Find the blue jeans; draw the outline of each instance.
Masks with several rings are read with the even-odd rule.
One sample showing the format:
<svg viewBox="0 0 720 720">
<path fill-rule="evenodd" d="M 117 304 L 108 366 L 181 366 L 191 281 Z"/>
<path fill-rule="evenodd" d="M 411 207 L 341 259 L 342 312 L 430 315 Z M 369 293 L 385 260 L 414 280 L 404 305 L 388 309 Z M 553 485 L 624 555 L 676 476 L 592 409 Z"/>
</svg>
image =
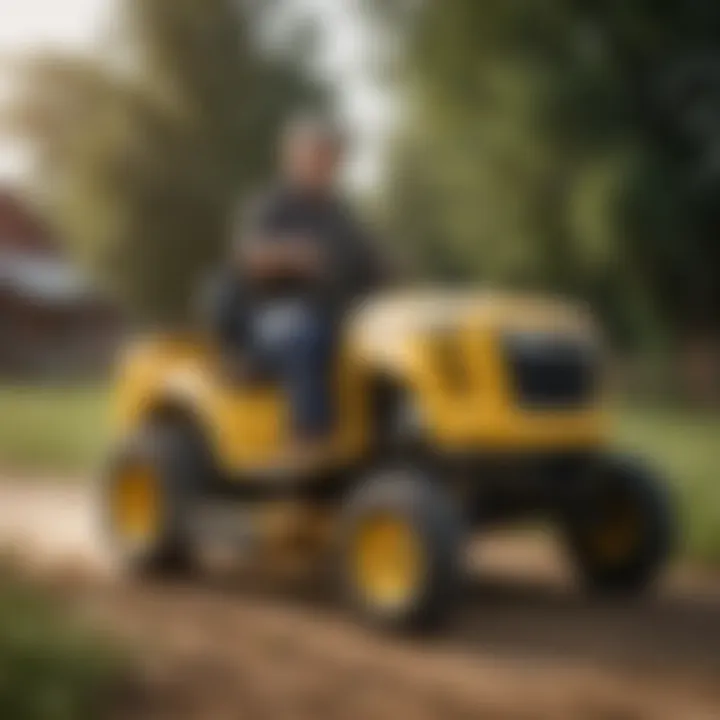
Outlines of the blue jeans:
<svg viewBox="0 0 720 720">
<path fill-rule="evenodd" d="M 311 440 L 320 439 L 328 435 L 334 425 L 331 381 L 335 344 L 334 324 L 318 310 L 298 302 L 276 302 L 257 309 L 252 322 L 254 343 L 262 358 L 279 377 L 289 401 L 293 434 L 297 440 Z"/>
</svg>

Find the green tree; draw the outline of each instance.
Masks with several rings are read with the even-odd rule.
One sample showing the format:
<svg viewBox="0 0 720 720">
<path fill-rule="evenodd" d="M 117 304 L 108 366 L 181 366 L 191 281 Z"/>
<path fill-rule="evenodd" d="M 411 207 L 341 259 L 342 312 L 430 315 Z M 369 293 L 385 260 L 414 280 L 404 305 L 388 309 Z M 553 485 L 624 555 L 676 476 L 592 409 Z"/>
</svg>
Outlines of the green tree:
<svg viewBox="0 0 720 720">
<path fill-rule="evenodd" d="M 720 178 L 720 6 L 710 0 L 654 2 L 650 0 L 536 0 L 447 0 L 443 2 L 401 2 L 402 18 L 396 29 L 404 44 L 401 73 L 405 112 L 391 164 L 385 209 L 394 234 L 416 249 L 427 271 L 518 285 L 558 289 L 594 301 L 617 330 L 636 340 L 642 332 L 680 339 L 689 331 L 709 336 L 720 334 L 720 245 L 715 236 Z"/>
<path fill-rule="evenodd" d="M 264 31 L 272 13 L 281 12 L 280 3 L 240 3 L 235 0 L 123 0 L 118 32 L 103 62 L 63 57 L 40 58 L 28 67 L 17 111 L 40 153 L 37 177 L 41 200 L 72 250 L 90 266 L 102 285 L 122 301 L 137 318 L 153 321 L 176 321 L 185 317 L 192 291 L 203 271 L 218 259 L 227 243 L 229 223 L 239 196 L 270 173 L 277 127 L 294 107 L 324 100 L 320 89 L 304 72 L 302 59 L 290 53 L 294 44 L 269 42 Z"/>
</svg>

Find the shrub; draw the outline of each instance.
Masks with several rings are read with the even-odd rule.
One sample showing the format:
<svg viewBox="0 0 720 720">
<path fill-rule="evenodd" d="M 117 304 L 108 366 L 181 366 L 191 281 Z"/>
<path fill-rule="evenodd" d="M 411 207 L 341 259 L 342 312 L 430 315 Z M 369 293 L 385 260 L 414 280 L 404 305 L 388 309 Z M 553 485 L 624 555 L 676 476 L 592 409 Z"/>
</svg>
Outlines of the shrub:
<svg viewBox="0 0 720 720">
<path fill-rule="evenodd" d="M 119 669 L 117 657 L 108 646 L 74 620 L 45 593 L 16 577 L 15 573 L 6 568 L 0 570 L 0 718 L 11 720 L 97 720 L 103 716 L 103 706 L 107 703 Z"/>
</svg>

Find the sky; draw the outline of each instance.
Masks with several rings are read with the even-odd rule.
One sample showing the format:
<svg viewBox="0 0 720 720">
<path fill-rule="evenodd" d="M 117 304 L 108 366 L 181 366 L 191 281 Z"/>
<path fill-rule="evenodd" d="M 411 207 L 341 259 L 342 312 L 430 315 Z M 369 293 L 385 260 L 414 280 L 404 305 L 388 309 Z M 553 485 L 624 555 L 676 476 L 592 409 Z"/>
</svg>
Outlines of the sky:
<svg viewBox="0 0 720 720">
<path fill-rule="evenodd" d="M 306 13 L 320 21 L 322 32 L 320 66 L 339 86 L 341 110 L 355 137 L 356 149 L 349 165 L 348 178 L 351 183 L 361 186 L 371 185 L 378 173 L 380 140 L 387 125 L 387 111 L 380 92 L 369 79 L 364 66 L 370 38 L 352 8 L 358 0 L 294 0 L 299 12 Z M 28 55 L 42 48 L 67 49 L 76 52 L 95 52 L 100 46 L 111 15 L 113 0 L 0 0 L 0 102 L 11 82 L 7 61 L 9 57 Z M 9 141 L 0 139 L 0 180 L 22 179 L 27 165 L 24 154 Z"/>
</svg>

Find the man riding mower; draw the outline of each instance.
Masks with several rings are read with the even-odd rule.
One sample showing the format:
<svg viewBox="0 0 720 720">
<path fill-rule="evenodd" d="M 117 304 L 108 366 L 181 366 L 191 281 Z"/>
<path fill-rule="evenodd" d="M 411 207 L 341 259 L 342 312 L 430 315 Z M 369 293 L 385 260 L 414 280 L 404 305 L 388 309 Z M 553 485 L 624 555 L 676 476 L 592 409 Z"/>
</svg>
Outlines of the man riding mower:
<svg viewBox="0 0 720 720">
<path fill-rule="evenodd" d="M 116 556 L 131 571 L 155 573 L 188 569 L 214 523 L 202 522 L 208 508 L 237 509 L 238 536 L 261 545 L 300 545 L 320 561 L 332 558 L 338 585 L 351 606 L 361 618 L 388 629 L 423 628 L 446 617 L 461 586 L 464 550 L 470 536 L 495 523 L 542 516 L 559 528 L 582 582 L 596 593 L 626 594 L 641 591 L 654 581 L 669 556 L 674 518 L 665 488 L 641 463 L 615 454 L 610 446 L 599 339 L 591 319 L 581 310 L 562 302 L 473 291 L 385 292 L 377 289 L 355 294 L 341 313 L 324 314 L 315 294 L 309 302 L 304 289 L 279 303 L 263 282 L 259 312 L 239 315 L 237 328 L 224 312 L 223 323 L 251 341 L 238 355 L 246 371 L 260 357 L 260 370 L 227 374 L 229 348 L 217 335 L 151 338 L 133 347 L 122 364 L 117 385 L 117 442 L 104 487 L 104 523 Z M 321 209 L 317 196 L 301 204 L 284 190 L 266 223 L 331 227 L 329 237 L 351 236 L 352 227 L 336 207 Z M 367 268 L 356 244 L 349 241 L 335 257 L 339 277 L 352 277 L 341 268 Z M 271 252 L 250 262 L 281 266 L 289 261 Z M 302 256 L 298 261 L 314 269 L 317 258 Z M 309 149 L 295 138 L 294 153 Z M 313 294 L 333 286 L 314 284 Z"/>
</svg>

